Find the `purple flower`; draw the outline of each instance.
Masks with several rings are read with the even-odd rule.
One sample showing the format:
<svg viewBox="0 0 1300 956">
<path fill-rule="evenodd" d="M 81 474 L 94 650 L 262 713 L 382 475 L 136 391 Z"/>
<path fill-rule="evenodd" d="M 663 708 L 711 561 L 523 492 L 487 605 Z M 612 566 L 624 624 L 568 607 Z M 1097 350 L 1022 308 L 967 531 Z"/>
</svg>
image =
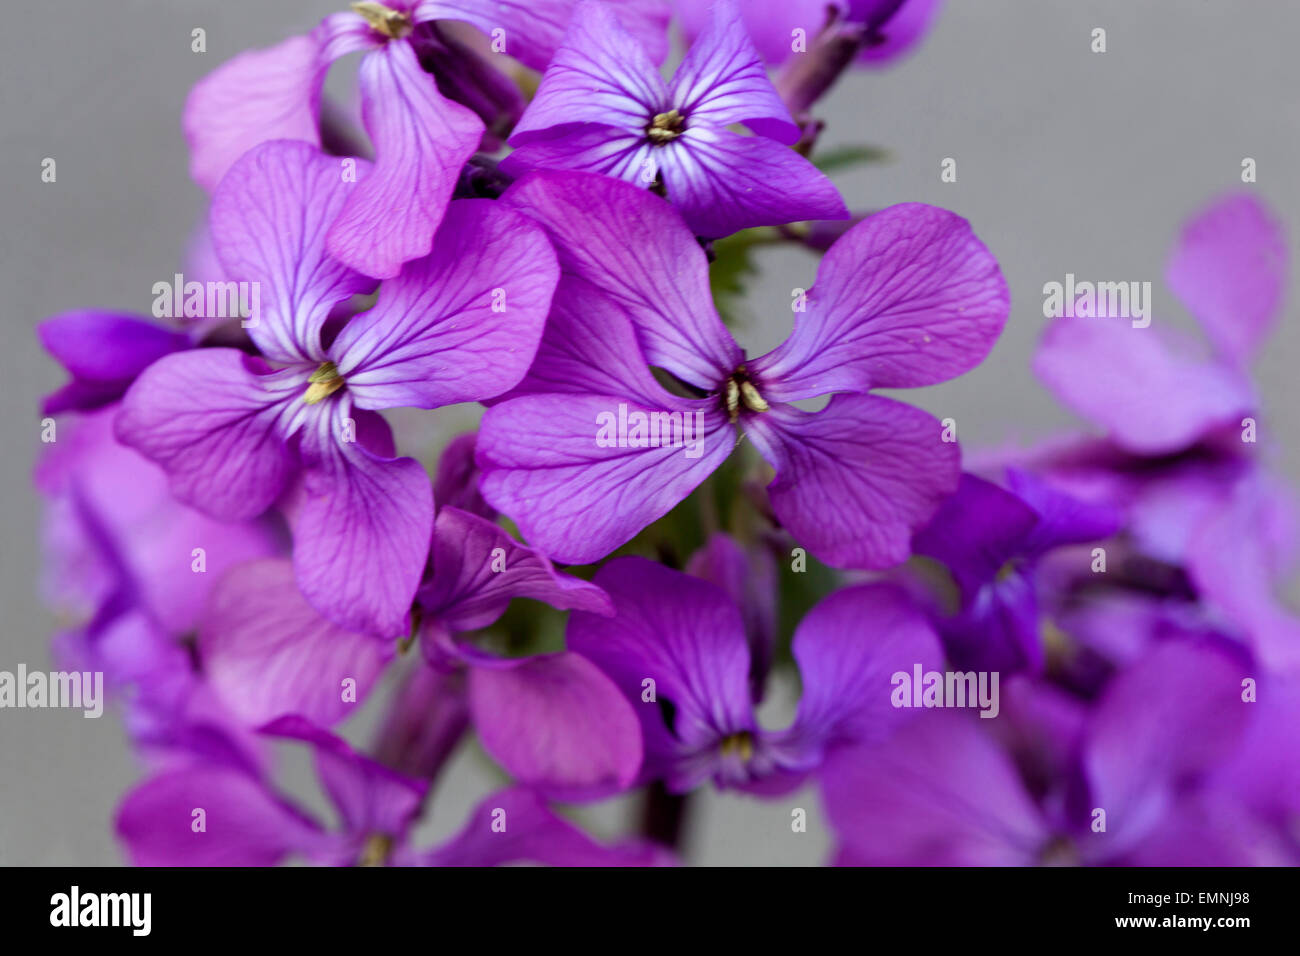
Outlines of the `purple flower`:
<svg viewBox="0 0 1300 956">
<path fill-rule="evenodd" d="M 521 787 L 490 794 L 471 815 L 463 829 L 447 843 L 426 852 L 410 846 L 410 832 L 420 813 L 429 786 L 355 752 L 345 741 L 299 717 L 287 717 L 261 728 L 264 736 L 303 742 L 314 754 L 317 775 L 340 818 L 339 828 L 330 831 L 279 793 L 265 773 L 235 761 L 199 760 L 158 773 L 135 788 L 120 805 L 115 826 L 136 866 L 267 866 L 295 856 L 322 865 L 491 865 L 520 859 L 558 865 L 632 865 L 667 862 L 664 852 L 638 844 L 604 847 L 552 812 L 537 795 Z"/>
<path fill-rule="evenodd" d="M 1156 644 L 1111 682 L 1076 732 L 1071 716 L 1050 717 L 1040 705 L 1033 713 L 1063 735 L 1078 733 L 1077 744 L 1058 747 L 1053 779 L 1033 785 L 983 722 L 953 711 L 924 711 L 879 744 L 838 750 L 821 774 L 827 808 L 840 837 L 840 863 L 875 865 L 1027 865 L 1056 862 L 1126 865 L 1231 865 L 1296 863 L 1300 849 L 1285 828 L 1296 808 L 1295 769 L 1300 737 L 1295 731 L 1296 686 L 1261 679 L 1259 704 L 1244 701 L 1241 681 L 1256 671 L 1244 657 L 1213 638 L 1184 634 Z"/>
<path fill-rule="evenodd" d="M 518 543 L 490 520 L 453 508 L 442 508 L 437 515 L 426 577 L 414 599 L 420 637 L 427 665 L 444 675 L 462 674 L 463 682 L 439 681 L 445 718 L 456 724 L 451 698 L 459 698 L 486 751 L 520 781 L 558 799 L 586 799 L 625 789 L 634 781 L 641 764 L 641 740 L 636 718 L 616 687 L 589 660 L 568 651 L 524 657 L 503 657 L 478 648 L 468 633 L 494 624 L 514 597 L 526 597 L 558 607 L 609 615 L 610 601 L 596 585 L 557 573 L 545 556 Z M 286 715 L 300 715 L 322 725 L 336 724 L 362 704 L 395 655 L 396 643 L 340 628 L 321 618 L 301 597 L 286 562 L 268 561 L 238 567 L 219 585 L 200 632 L 199 651 L 205 672 L 222 701 L 251 726 Z M 400 703 L 399 709 L 424 706 L 418 698 Z"/>
<path fill-rule="evenodd" d="M 394 0 L 352 4 L 353 11 L 331 15 L 309 36 L 295 36 L 270 49 L 244 52 L 196 84 L 185 106 L 184 127 L 191 151 L 191 175 L 209 191 L 242 154 L 268 139 L 294 139 L 320 146 L 320 90 L 331 62 L 350 53 L 366 51 L 358 70 L 362 115 L 376 154 L 376 173 L 350 194 L 326 223 L 330 253 L 357 271 L 379 278 L 395 277 L 405 261 L 428 255 L 462 167 L 479 146 L 485 126 L 475 112 L 441 94 L 434 77 L 422 69 L 411 37 L 419 24 L 440 19 L 463 20 L 506 41 L 505 51 L 540 70 L 558 44 L 575 0 Z M 657 0 L 623 0 L 618 4 L 628 24 L 662 56 L 664 17 Z"/>
<path fill-rule="evenodd" d="M 684 792 L 711 778 L 718 785 L 770 791 L 787 789 L 818 766 L 830 748 L 883 737 L 908 718 L 909 711 L 891 706 L 892 674 L 919 666 L 931 670 L 943 660 L 938 641 L 923 616 L 897 589 L 878 583 L 836 591 L 807 614 L 796 630 L 792 651 L 802 679 L 803 693 L 794 722 L 784 730 L 770 731 L 757 724 L 751 682 L 751 658 L 740 610 L 719 587 L 638 557 L 616 558 L 600 570 L 594 581 L 614 600 L 615 616 L 602 617 L 579 611 L 572 614 L 567 635 L 569 649 L 594 661 L 628 698 L 640 719 L 646 751 L 642 780 L 663 779 L 671 791 Z"/>
<path fill-rule="evenodd" d="M 1060 492 L 1027 471 L 1007 469 L 1008 490 L 971 474 L 963 474 L 957 492 L 943 502 L 930 523 L 913 537 L 914 552 L 937 559 L 951 571 L 961 597 L 958 612 L 937 622 L 950 658 L 958 668 L 1008 672 L 1041 669 L 1044 660 L 1040 629 L 1040 605 L 1036 573 L 1038 562 L 1045 554 L 1059 547 L 1107 538 L 1120 528 L 1120 515 L 1103 505 L 1089 505 Z"/>
<path fill-rule="evenodd" d="M 408 612 L 427 556 L 434 511 L 429 478 L 416 460 L 396 457 L 388 427 L 375 410 L 401 406 L 428 408 L 491 397 L 515 385 L 531 362 L 555 281 L 555 259 L 539 229 L 499 204 L 481 200 L 457 201 L 449 209 L 432 253 L 383 286 L 375 307 L 349 320 L 331 342 L 321 332 L 333 305 L 375 284 L 327 256 L 324 233 L 353 188 L 340 174 L 339 163 L 303 143 L 275 142 L 255 148 L 230 171 L 214 199 L 212 214 L 215 246 L 226 270 L 241 281 L 260 282 L 264 312 L 248 330 L 264 358 L 225 348 L 198 349 L 166 356 L 149 367 L 128 391 L 117 424 L 118 436 L 165 468 L 178 499 L 229 521 L 257 516 L 283 496 L 294 535 L 294 565 L 299 586 L 315 607 L 344 628 L 391 637 L 409 634 Z M 373 174 L 360 164 L 361 183 Z"/>
<path fill-rule="evenodd" d="M 801 134 L 769 81 L 731 2 L 718 2 L 709 28 L 696 40 L 669 84 L 665 84 L 651 57 L 604 5 L 586 1 L 577 9 L 569 36 L 546 71 L 536 96 L 509 140 L 517 148 L 501 165 L 514 176 L 534 168 L 572 169 L 603 173 L 643 187 L 660 187 L 695 234 L 717 238 L 751 226 L 782 224 L 802 219 L 848 219 L 848 212 L 833 184 L 804 158 L 788 148 Z M 744 122 L 757 136 L 740 136 L 726 127 Z"/>
<path fill-rule="evenodd" d="M 914 387 L 946 380 L 971 368 L 987 353 L 1009 313 L 1008 293 L 996 262 L 961 217 L 920 203 L 896 206 L 868 218 L 841 237 L 823 258 L 813 290 L 796 290 L 794 332 L 781 346 L 756 360 L 748 360 L 723 325 L 711 301 L 705 254 L 672 208 L 635 187 L 590 173 L 533 173 L 516 183 L 501 201 L 544 224 L 556 245 L 563 273 L 535 364 L 511 398 L 487 410 L 477 452 L 486 500 L 516 521 L 527 540 L 561 562 L 585 563 L 599 558 L 672 509 L 731 453 L 737 424 L 777 472 L 768 489 L 775 514 L 796 539 L 829 564 L 853 567 L 885 567 L 907 558 L 911 532 L 925 523 L 944 496 L 955 489 L 959 470 L 957 444 L 943 440 L 941 423 L 919 409 L 867 393 L 874 388 Z M 805 412 L 791 402 L 841 392 L 821 412 Z M 650 366 L 666 370 L 682 384 L 672 393 L 653 376 Z"/>
</svg>

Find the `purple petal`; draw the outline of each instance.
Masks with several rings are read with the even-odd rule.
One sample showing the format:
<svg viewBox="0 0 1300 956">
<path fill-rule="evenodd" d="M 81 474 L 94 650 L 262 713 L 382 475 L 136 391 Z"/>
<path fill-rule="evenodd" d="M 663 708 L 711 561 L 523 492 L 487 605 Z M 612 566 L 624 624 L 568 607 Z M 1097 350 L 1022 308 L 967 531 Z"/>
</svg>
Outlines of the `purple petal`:
<svg viewBox="0 0 1300 956">
<path fill-rule="evenodd" d="M 998 866 L 1037 864 L 1050 835 L 1042 816 L 1025 791 L 1010 760 L 981 728 L 982 721 L 954 711 L 924 710 L 880 746 L 841 749 L 833 754 L 822 772 L 823 798 L 840 842 L 842 860 L 865 865 Z"/>
<path fill-rule="evenodd" d="M 668 110 L 667 90 L 658 70 L 638 41 L 622 27 L 614 12 L 605 5 L 592 2 L 579 4 L 560 48 L 549 63 L 536 94 L 510 139 L 511 145 L 522 145 L 553 127 L 571 124 L 598 124 L 634 131 L 643 131 L 657 113 Z"/>
<path fill-rule="evenodd" d="M 1037 475 L 1019 468 L 1007 468 L 1007 478 L 1010 489 L 1035 511 L 1039 520 L 1023 544 L 1027 556 L 1036 557 L 1058 547 L 1106 539 L 1117 532 L 1123 524 L 1123 516 L 1117 508 L 1103 503 L 1087 502 L 1055 488 Z"/>
<path fill-rule="evenodd" d="M 571 823 L 550 811 L 541 796 L 522 786 L 492 793 L 478 804 L 462 829 L 453 839 L 432 851 L 426 859 L 429 866 L 489 866 L 518 861 L 529 861 L 555 866 L 630 866 L 663 865 L 671 862 L 664 850 L 649 845 L 633 844 L 606 846 L 597 843 Z"/>
<path fill-rule="evenodd" d="M 807 312 L 797 315 L 794 332 L 780 347 L 752 363 L 753 370 L 764 377 L 768 400 L 790 401 L 829 393 L 881 387 L 915 387 L 941 382 L 966 372 L 983 360 L 1001 331 L 1009 313 L 1009 292 L 996 261 L 963 218 L 933 206 L 908 202 L 869 216 L 836 241 L 821 261 L 814 286 L 807 295 Z"/>
<path fill-rule="evenodd" d="M 833 183 L 803 156 L 765 136 L 742 136 L 724 129 L 695 126 L 687 129 L 678 139 L 664 146 L 659 164 L 667 196 L 680 211 L 687 226 L 697 235 L 712 237 L 726 236 L 745 228 L 807 220 L 848 219 L 850 215 Z"/>
<path fill-rule="evenodd" d="M 205 676 L 225 702 L 243 721 L 255 726 L 284 715 L 298 714 L 320 725 L 332 725 L 354 711 L 362 703 L 392 654 L 392 648 L 370 636 L 349 632 L 322 618 L 302 597 L 295 582 L 292 564 L 286 560 L 275 559 L 245 563 L 225 576 L 215 591 L 198 635 Z M 344 681 L 351 681 L 352 694 L 345 695 Z"/>
<path fill-rule="evenodd" d="M 307 817 L 277 798 L 256 779 L 240 770 L 213 766 L 182 769 L 157 776 L 136 787 L 127 795 L 116 814 L 116 830 L 135 866 L 270 866 L 279 862 L 287 855 L 317 843 L 320 831 Z M 195 831 L 201 818 L 205 829 Z"/>
<path fill-rule="evenodd" d="M 94 310 L 79 310 L 59 314 L 40 323 L 36 331 L 43 346 L 72 375 L 76 389 L 66 388 L 45 400 L 42 413 L 52 415 L 68 410 L 89 410 L 117 400 L 139 373 L 162 356 L 188 347 L 188 336 L 150 321 L 127 314 Z"/>
<path fill-rule="evenodd" d="M 318 773 L 348 832 L 357 835 L 380 834 L 399 839 L 403 837 L 420 810 L 427 787 L 427 782 L 412 779 L 355 752 L 346 741 L 300 717 L 283 717 L 261 728 L 265 734 L 304 741 L 313 748 Z"/>
<path fill-rule="evenodd" d="M 735 539 L 721 532 L 712 532 L 703 547 L 691 557 L 686 572 L 710 582 L 722 589 L 741 610 L 751 653 L 751 689 L 754 700 L 761 700 L 774 650 L 778 620 L 776 604 L 778 589 L 777 565 L 770 550 L 760 546 L 743 549 Z"/>
<path fill-rule="evenodd" d="M 434 500 L 437 508 L 452 507 L 492 520 L 496 517 L 495 511 L 485 502 L 479 489 L 479 472 L 474 460 L 478 433 L 471 432 L 452 439 L 443 450 L 439 458 L 433 484 Z"/>
<path fill-rule="evenodd" d="M 192 88 L 185 105 L 182 123 L 191 154 L 190 175 L 201 186 L 211 192 L 236 160 L 255 145 L 271 139 L 298 140 L 319 146 L 318 122 L 321 87 L 329 62 L 315 36 L 294 36 L 271 48 L 244 52 L 207 75 Z"/>
<path fill-rule="evenodd" d="M 422 466 L 412 458 L 391 458 L 366 446 L 367 439 L 358 426 L 350 426 L 348 416 L 355 414 L 360 422 L 364 412 L 353 412 L 345 402 L 335 402 L 303 436 L 304 470 L 301 507 L 294 520 L 294 564 L 300 589 L 314 607 L 341 627 L 385 638 L 406 637 L 410 632 L 409 612 L 427 557 L 433 522 L 433 506 L 430 481 Z M 382 428 L 382 441 L 392 442 L 381 419 L 370 427 Z M 343 437 L 356 430 L 355 442 Z"/>
<path fill-rule="evenodd" d="M 902 0 L 901 4 L 892 0 L 849 0 L 850 19 L 871 24 L 873 28 L 870 41 L 858 55 L 862 64 L 869 67 L 883 67 L 910 53 L 931 28 L 941 6 L 943 0 Z M 889 13 L 884 21 L 880 21 L 878 11 Z"/>
<path fill-rule="evenodd" d="M 712 402 L 681 399 L 664 394 L 657 404 L 644 404 L 633 398 L 613 395 L 529 395 L 489 408 L 481 424 L 478 449 L 482 493 L 494 507 L 514 520 L 527 541 L 561 562 L 581 564 L 601 558 L 672 509 L 713 472 L 730 453 L 733 441 L 724 416 Z M 626 412 L 628 417 L 662 415 L 660 430 L 681 436 L 683 441 L 658 447 L 602 447 L 596 439 Z M 667 423 L 672 414 L 695 429 L 686 441 L 684 427 L 675 434 Z"/>
<path fill-rule="evenodd" d="M 701 247 L 671 207 L 653 195 L 628 184 L 589 173 L 539 172 L 526 175 L 507 192 L 503 200 L 543 224 L 553 240 L 563 273 L 582 278 L 611 296 L 630 316 L 647 361 L 698 387 L 711 391 L 739 365 L 744 356 L 717 315 L 710 292 L 707 259 Z"/>
<path fill-rule="evenodd" d="M 533 70 L 545 70 L 563 44 L 567 43 L 576 25 L 570 23 L 578 3 L 574 0 L 502 0 L 486 5 L 478 0 L 420 0 L 415 9 L 414 20 L 446 19 L 467 21 L 490 35 L 498 28 L 504 31 L 507 44 L 503 52 L 518 59 Z M 604 0 L 600 5 L 617 14 L 618 21 L 633 37 L 655 64 L 662 61 L 667 51 L 668 10 L 662 0 Z"/>
<path fill-rule="evenodd" d="M 385 717 L 375 736 L 374 755 L 377 760 L 411 777 L 435 781 L 462 739 L 469 725 L 469 717 L 465 668 L 438 670 L 432 667 L 418 666 L 411 669 L 401 686 L 389 700 Z"/>
<path fill-rule="evenodd" d="M 168 473 L 172 491 L 179 500 L 225 520 L 248 519 L 262 513 L 276 500 L 292 467 L 280 420 L 282 406 L 293 398 L 270 391 L 265 363 L 232 349 L 204 349 L 171 354 L 149 366 L 127 392 L 115 425 L 118 439 L 156 462 Z"/>
<path fill-rule="evenodd" d="M 460 200 L 449 206 L 429 257 L 407 264 L 399 277 L 384 283 L 374 308 L 348 322 L 329 351 L 358 408 L 416 407 L 427 408 L 491 398 L 517 385 L 533 360 L 558 276 L 558 265 L 544 233 L 527 217 L 487 200 Z"/>
<path fill-rule="evenodd" d="M 503 529 L 484 518 L 448 507 L 440 510 L 435 521 L 431 578 L 416 596 L 427 618 L 435 618 L 450 631 L 470 631 L 495 623 L 515 596 L 543 601 L 559 609 L 575 608 L 601 614 L 613 613 L 606 595 L 594 584 L 556 572 L 544 554 L 519 543 Z"/>
<path fill-rule="evenodd" d="M 1225 196 L 1201 212 L 1185 227 L 1166 269 L 1166 279 L 1171 289 L 1200 322 L 1211 340 L 1231 360 L 1242 365 L 1254 358 L 1280 316 L 1280 309 L 1287 278 L 1286 243 L 1281 224 L 1263 202 L 1247 194 Z"/>
<path fill-rule="evenodd" d="M 428 255 L 462 167 L 477 148 L 485 128 L 474 112 L 441 96 L 433 77 L 422 70 L 409 43 L 391 42 L 364 57 L 359 68 L 364 123 L 376 150 L 374 172 L 357 184 L 328 233 L 328 250 L 339 260 L 367 275 L 386 280 L 398 275 L 404 262 Z"/>
<path fill-rule="evenodd" d="M 640 132 L 634 133 L 618 127 L 594 124 L 560 126 L 522 143 L 501 162 L 500 170 L 518 179 L 531 170 L 570 170 L 597 173 L 646 188 L 654 183 L 657 172 L 655 161 L 656 149 Z"/>
<path fill-rule="evenodd" d="M 768 78 L 766 70 L 744 27 L 736 4 L 727 0 L 719 0 L 713 5 L 711 19 L 704 31 L 695 39 L 675 74 L 671 85 L 670 102 L 692 123 L 702 122 L 716 128 L 740 123 L 785 145 L 791 145 L 799 139 L 800 131 Z"/>
<path fill-rule="evenodd" d="M 641 729 L 636 714 L 620 689 L 589 660 L 577 654 L 566 652 L 516 660 L 503 660 L 494 666 L 472 666 L 469 677 L 469 696 L 475 727 L 485 750 L 516 779 L 557 799 L 569 800 L 599 798 L 628 788 L 638 776 L 642 757 Z"/>
<path fill-rule="evenodd" d="M 1162 641 L 1109 685 L 1093 717 L 1084 754 L 1084 765 L 1090 782 L 1093 805 L 1107 810 L 1107 831 L 1101 838 L 1111 854 L 1124 851 L 1161 817 L 1180 788 L 1225 757 L 1240 738 L 1252 705 L 1241 702 L 1241 682 L 1249 671 L 1236 656 L 1214 642 L 1185 639 Z"/>
<path fill-rule="evenodd" d="M 957 489 L 960 455 L 956 442 L 942 442 L 940 422 L 917 408 L 873 395 L 838 395 L 821 412 L 807 413 L 791 406 L 773 405 L 770 411 L 748 417 L 746 432 L 777 472 L 767 490 L 777 516 L 794 537 L 822 560 L 836 567 L 883 568 L 902 562 L 909 555 L 911 534 L 929 520 L 944 497 Z"/>
<path fill-rule="evenodd" d="M 275 141 L 256 146 L 233 166 L 213 196 L 210 219 L 215 251 L 229 279 L 258 284 L 261 313 L 247 320 L 248 333 L 267 357 L 275 361 L 319 363 L 325 358 L 319 332 L 333 307 L 353 294 L 370 292 L 376 283 L 331 258 L 325 250 L 326 231 L 358 185 L 344 180 L 340 159 L 325 156 L 306 143 Z M 358 160 L 358 174 L 366 178 L 369 164 Z"/>
<path fill-rule="evenodd" d="M 1033 363 L 1036 374 L 1063 404 L 1100 427 L 1124 450 L 1141 455 L 1161 455 L 1185 449 L 1211 430 L 1236 421 L 1256 407 L 1256 399 L 1248 382 L 1230 367 L 1211 361 L 1201 361 L 1175 347 L 1173 337 L 1151 328 L 1133 328 L 1126 319 L 1064 317 L 1049 326 Z"/>
<path fill-rule="evenodd" d="M 647 770 L 653 774 L 672 771 L 671 764 L 683 748 L 715 751 L 720 740 L 728 735 L 756 730 L 749 684 L 750 658 L 740 613 L 720 588 L 638 557 L 618 558 L 601 568 L 594 581 L 613 598 L 617 616 L 610 618 L 577 612 L 571 615 L 566 637 L 568 649 L 593 660 L 631 701 L 645 732 Z M 675 711 L 672 728 L 667 728 L 657 703 L 643 698 L 646 680 L 653 680 L 656 700 L 670 701 Z M 699 781 L 676 780 L 679 789 Z"/>
<path fill-rule="evenodd" d="M 748 35 L 766 63 L 779 64 L 791 56 L 795 29 L 801 30 L 810 42 L 826 24 L 829 7 L 836 6 L 842 15 L 846 10 L 845 0 L 743 0 L 740 9 Z M 711 5 L 693 0 L 676 0 L 674 6 L 686 39 L 692 41 L 710 26 L 712 18 Z"/>
<path fill-rule="evenodd" d="M 791 651 L 798 665 L 803 691 L 794 725 L 782 736 L 798 753 L 799 764 L 809 768 L 819 763 L 826 748 L 836 744 L 880 741 L 913 715 L 913 711 L 892 706 L 893 675 L 900 672 L 910 675 L 917 664 L 924 671 L 942 670 L 944 659 L 937 637 L 920 611 L 899 588 L 883 584 L 869 584 L 839 590 L 820 602 L 804 617 L 796 630 Z"/>
</svg>

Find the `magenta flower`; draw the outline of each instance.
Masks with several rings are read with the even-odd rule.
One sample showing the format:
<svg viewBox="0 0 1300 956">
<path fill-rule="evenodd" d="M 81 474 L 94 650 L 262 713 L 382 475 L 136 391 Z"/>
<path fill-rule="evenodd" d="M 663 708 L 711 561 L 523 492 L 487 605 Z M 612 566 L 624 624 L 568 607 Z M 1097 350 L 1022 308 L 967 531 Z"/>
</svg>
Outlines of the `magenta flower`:
<svg viewBox="0 0 1300 956">
<path fill-rule="evenodd" d="M 585 563 L 604 556 L 687 497 L 732 451 L 736 425 L 777 471 L 768 491 L 775 514 L 796 539 L 829 564 L 850 567 L 885 567 L 906 559 L 911 535 L 957 485 L 959 453 L 937 420 L 916 408 L 868 393 L 875 388 L 914 387 L 943 381 L 974 367 L 988 351 L 1009 314 L 1008 292 L 996 262 L 962 218 L 920 203 L 896 206 L 870 217 L 840 238 L 822 260 L 814 289 L 797 295 L 794 333 L 773 352 L 749 361 L 721 322 L 710 298 L 705 254 L 672 208 L 626 183 L 585 173 L 533 173 L 512 187 L 502 201 L 546 226 L 559 253 L 563 274 L 535 364 L 517 390 L 486 412 L 477 450 L 485 498 L 517 523 L 527 540 L 561 562 Z M 836 395 L 822 411 L 807 412 L 790 403 L 826 394 Z M 682 384 L 675 395 L 658 382 L 650 366 L 665 369 Z M 653 415 L 664 436 L 651 441 L 645 427 Z M 627 435 L 611 434 L 625 419 Z"/>
<path fill-rule="evenodd" d="M 696 40 L 669 84 L 664 83 L 650 56 L 604 5 L 587 1 L 578 8 L 568 39 L 548 68 L 536 96 L 508 141 L 518 148 L 503 161 L 502 168 L 514 176 L 533 168 L 575 169 L 602 173 L 645 187 L 659 187 L 698 236 L 721 237 L 747 227 L 813 219 L 847 219 L 849 214 L 833 184 L 804 158 L 788 148 L 801 134 L 773 87 L 730 1 L 717 3 L 709 28 Z M 744 122 L 757 136 L 741 136 L 727 127 Z"/>
<path fill-rule="evenodd" d="M 365 50 L 358 74 L 363 118 L 376 158 L 375 174 L 354 190 L 327 223 L 329 253 L 359 272 L 378 278 L 396 277 L 404 262 L 428 254 L 463 165 L 479 146 L 485 124 L 472 110 L 442 95 L 434 77 L 422 69 L 411 37 L 419 24 L 440 19 L 467 21 L 487 33 L 500 30 L 508 52 L 538 70 L 544 67 L 562 34 L 576 0 L 395 0 L 352 4 L 353 11 L 329 15 L 311 35 L 295 36 L 273 48 L 246 52 L 217 69 L 194 87 L 186 104 L 184 127 L 191 151 L 191 176 L 210 191 L 240 156 L 259 143 L 274 139 L 296 139 L 320 146 L 320 91 L 330 63 L 348 54 Z M 662 57 L 665 17 L 656 0 L 616 0 L 629 26 Z"/>
<path fill-rule="evenodd" d="M 375 410 L 401 406 L 429 408 L 492 397 L 516 384 L 534 354 L 556 277 L 555 259 L 540 229 L 499 204 L 470 199 L 452 204 L 431 255 L 408 265 L 400 277 L 385 284 L 373 309 L 350 319 L 331 342 L 321 331 L 332 307 L 375 283 L 328 257 L 325 232 L 353 186 L 340 175 L 339 163 L 303 143 L 275 142 L 256 148 L 231 169 L 214 199 L 212 218 L 216 250 L 230 275 L 262 284 L 263 316 L 248 330 L 262 357 L 220 347 L 170 354 L 149 367 L 128 391 L 117 424 L 118 436 L 166 469 L 177 498 L 229 521 L 256 516 L 288 494 L 284 502 L 293 531 L 295 576 L 307 599 L 329 618 L 353 630 L 393 637 L 409 633 L 408 614 L 428 550 L 434 509 L 428 476 L 414 459 L 395 457 L 389 429 Z"/>
<path fill-rule="evenodd" d="M 260 728 L 264 736 L 301 742 L 312 750 L 318 777 L 341 821 L 337 829 L 329 829 L 284 797 L 262 771 L 235 760 L 201 759 L 174 766 L 144 781 L 129 793 L 117 811 L 116 828 L 136 866 L 269 866 L 295 856 L 319 865 L 482 866 L 521 860 L 557 865 L 642 865 L 669 862 L 664 851 L 638 843 L 604 847 L 551 811 L 540 797 L 523 787 L 498 791 L 483 800 L 457 835 L 441 846 L 421 851 L 410 845 L 410 831 L 421 812 L 429 782 L 413 779 L 353 750 L 345 741 L 299 717 L 286 717 Z M 196 826 L 195 808 L 202 808 L 202 828 Z"/>
<path fill-rule="evenodd" d="M 942 664 L 939 642 L 923 616 L 900 591 L 883 584 L 862 585 L 833 593 L 805 616 L 795 634 L 792 651 L 802 679 L 803 693 L 793 724 L 776 732 L 758 725 L 751 685 L 751 654 L 739 609 L 718 586 L 636 557 L 618 558 L 602 568 L 594 581 L 613 598 L 614 617 L 574 612 L 567 632 L 568 647 L 595 662 L 627 696 L 640 719 L 646 751 L 642 780 L 663 779 L 670 790 L 683 793 L 710 779 L 718 785 L 774 792 L 793 786 L 834 748 L 884 738 L 912 713 L 891 705 L 891 675 L 918 665 L 930 670 Z"/>
</svg>

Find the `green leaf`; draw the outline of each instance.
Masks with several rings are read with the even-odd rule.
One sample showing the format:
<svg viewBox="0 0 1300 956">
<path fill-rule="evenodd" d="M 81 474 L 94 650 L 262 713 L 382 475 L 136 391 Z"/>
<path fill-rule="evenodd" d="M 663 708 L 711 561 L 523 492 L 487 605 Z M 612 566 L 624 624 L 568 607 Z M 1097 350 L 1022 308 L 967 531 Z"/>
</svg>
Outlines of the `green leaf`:
<svg viewBox="0 0 1300 956">
<path fill-rule="evenodd" d="M 884 148 L 865 144 L 836 147 L 828 150 L 813 159 L 814 165 L 823 172 L 827 173 L 865 163 L 886 162 L 892 160 L 892 154 Z"/>
</svg>

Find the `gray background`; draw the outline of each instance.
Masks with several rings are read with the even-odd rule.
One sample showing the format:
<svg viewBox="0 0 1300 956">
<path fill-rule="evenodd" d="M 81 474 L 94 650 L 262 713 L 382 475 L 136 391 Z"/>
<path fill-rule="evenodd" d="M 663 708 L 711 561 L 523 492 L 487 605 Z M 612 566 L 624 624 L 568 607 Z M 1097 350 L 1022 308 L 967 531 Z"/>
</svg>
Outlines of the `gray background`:
<svg viewBox="0 0 1300 956">
<path fill-rule="evenodd" d="M 949 0 L 933 33 L 915 56 L 887 72 L 858 73 L 840 85 L 821 111 L 830 124 L 826 145 L 868 143 L 888 148 L 891 159 L 835 176 L 850 206 L 866 209 L 912 199 L 940 204 L 966 215 L 1000 260 L 1014 297 L 1012 321 L 986 364 L 960 380 L 910 396 L 932 412 L 957 417 L 964 444 L 1030 439 L 1071 421 L 1035 383 L 1027 364 L 1042 327 L 1042 284 L 1074 272 L 1080 279 L 1151 280 L 1157 320 L 1185 325 L 1187 318 L 1162 285 L 1164 259 L 1180 223 L 1206 200 L 1227 189 L 1247 188 L 1270 200 L 1293 236 L 1300 235 L 1295 173 L 1300 164 L 1298 5 L 1276 0 Z M 39 508 L 28 481 L 38 444 L 38 397 L 62 380 L 31 334 L 39 318 L 71 307 L 100 306 L 149 313 L 152 283 L 170 279 L 205 197 L 189 180 L 179 117 L 186 92 L 196 79 L 245 47 L 270 45 L 346 4 L 315 0 L 48 0 L 7 12 L 0 36 L 0 272 L 4 296 L 2 509 L 0 669 L 46 667 L 52 618 L 34 598 Z M 121 860 L 108 826 L 113 806 L 136 775 L 115 716 L 85 721 L 77 711 L 0 711 L 0 864 L 110 864 Z M 772 803 L 712 794 L 700 801 L 689 848 L 692 860 L 707 863 L 801 863 L 821 861 L 829 844 L 814 794 L 804 793 Z M 796 251 L 772 251 L 748 304 L 756 320 L 739 335 L 752 355 L 776 343 L 788 332 L 790 289 L 809 284 L 816 261 Z M 1300 477 L 1296 420 L 1288 415 L 1300 339 L 1290 295 L 1282 327 L 1257 368 L 1286 471 Z M 458 826 L 471 800 L 498 780 L 473 746 L 464 749 L 435 799 L 427 839 Z M 612 832 L 626 807 L 615 802 L 587 815 L 596 832 Z M 809 809 L 809 833 L 795 837 L 788 826 L 793 805 Z M 1238 173 L 1243 156 L 1257 159 L 1259 182 L 1243 188 Z M 959 164 L 956 184 L 939 182 L 939 161 L 951 155 Z M 1090 53 L 1090 30 L 1100 25 L 1108 32 L 1108 53 Z M 58 160 L 58 183 L 41 183 L 40 163 L 47 156 Z M 190 30 L 207 29 L 208 53 L 191 53 Z M 449 426 L 421 421 L 422 434 L 437 439 Z"/>
</svg>

